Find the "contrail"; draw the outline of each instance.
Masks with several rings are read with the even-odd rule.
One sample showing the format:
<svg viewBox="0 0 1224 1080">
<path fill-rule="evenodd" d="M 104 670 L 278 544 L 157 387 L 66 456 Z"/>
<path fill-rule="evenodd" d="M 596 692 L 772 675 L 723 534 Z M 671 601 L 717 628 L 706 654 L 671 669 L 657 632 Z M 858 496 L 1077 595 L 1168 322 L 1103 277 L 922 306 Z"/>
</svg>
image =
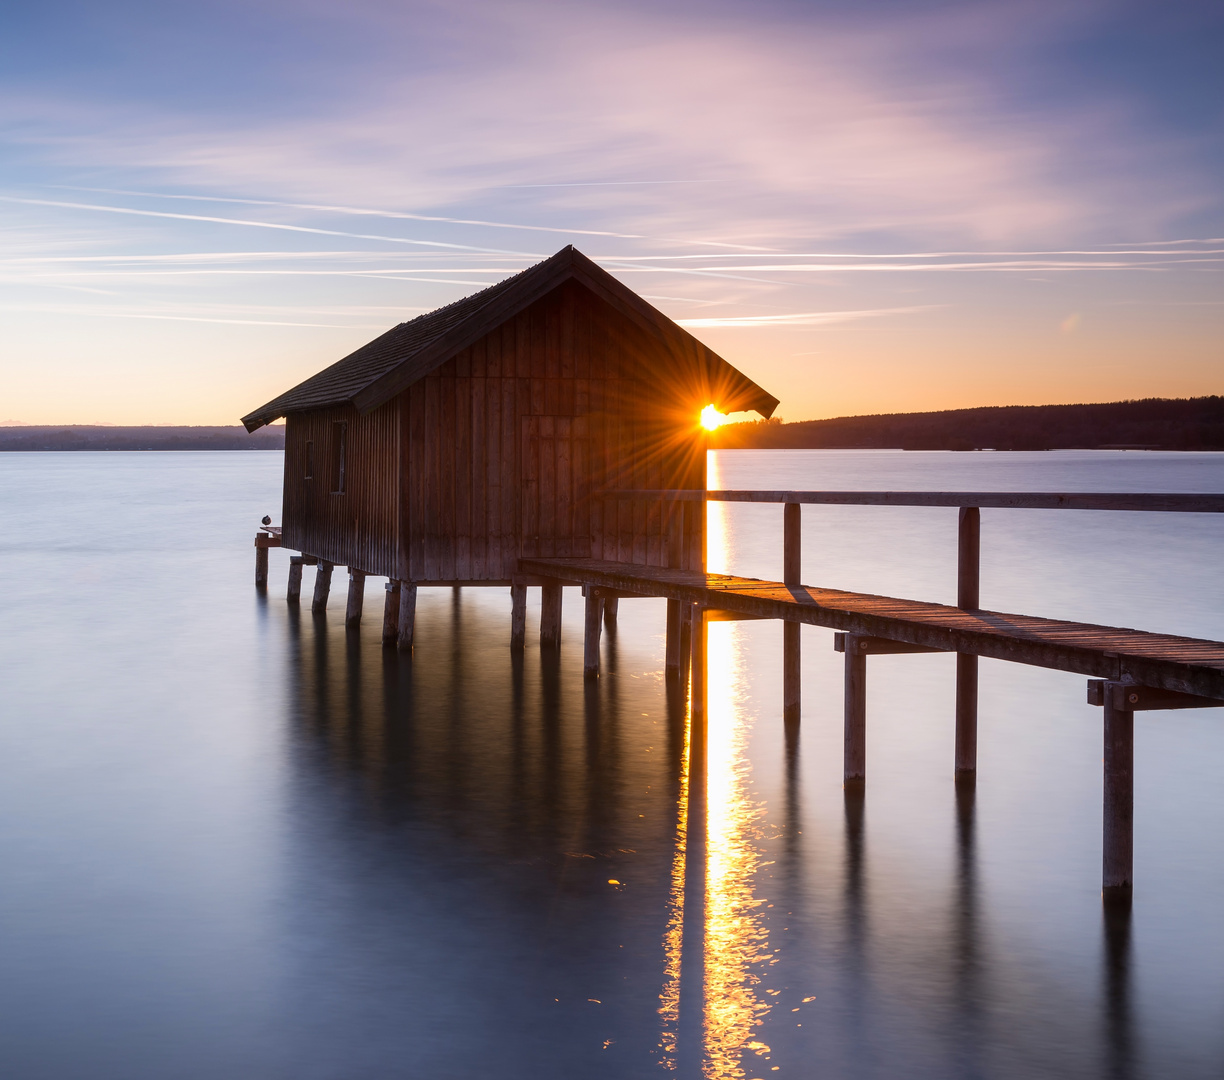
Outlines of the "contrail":
<svg viewBox="0 0 1224 1080">
<path fill-rule="evenodd" d="M 41 306 L 34 310 L 91 317 L 154 320 L 161 321 L 183 321 L 187 322 L 308 328 L 329 328 L 351 330 L 385 330 L 385 324 L 337 324 L 222 318 L 197 316 L 152 314 L 124 312 L 107 312 L 63 306 Z M 4 305 L 0 310 L 13 311 L 27 311 L 32 310 L 27 306 Z"/>
<path fill-rule="evenodd" d="M 749 327 L 779 325 L 801 326 L 806 325 L 818 325 L 891 315 L 910 314 L 928 310 L 942 305 L 926 305 L 912 307 L 854 310 L 753 316 L 696 318 L 675 320 L 679 325 L 687 327 Z"/>
<path fill-rule="evenodd" d="M 444 216 L 415 214 L 407 212 L 323 204 L 308 204 L 283 201 L 200 195 L 173 194 L 115 189 L 54 185 L 60 189 L 124 195 L 138 197 L 276 207 L 395 219 L 505 229 L 514 229 L 566 235 L 576 235 L 639 240 L 650 240 L 646 235 L 597 230 L 555 227 L 489 221 L 481 219 L 463 219 Z M 657 242 L 677 243 L 729 248 L 745 251 L 769 252 L 773 249 L 760 245 L 745 245 L 714 241 L 679 238 L 657 238 Z"/>
<path fill-rule="evenodd" d="M 127 215 L 253 227 L 320 235 L 325 235 L 473 252 L 481 254 L 499 254 L 535 259 L 544 258 L 538 254 L 433 241 L 417 240 L 380 235 L 361 234 L 302 226 L 243 219 L 232 219 L 212 216 L 184 214 L 100 205 L 35 199 L 0 195 L 0 201 L 12 203 L 114 213 Z"/>
</svg>

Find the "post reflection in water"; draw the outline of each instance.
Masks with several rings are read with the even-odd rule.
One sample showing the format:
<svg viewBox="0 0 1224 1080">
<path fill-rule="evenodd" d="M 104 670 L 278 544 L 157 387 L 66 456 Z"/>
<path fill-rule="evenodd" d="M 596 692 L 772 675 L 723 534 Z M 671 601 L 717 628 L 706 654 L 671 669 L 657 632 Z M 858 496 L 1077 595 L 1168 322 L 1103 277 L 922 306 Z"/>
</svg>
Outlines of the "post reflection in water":
<svg viewBox="0 0 1224 1080">
<path fill-rule="evenodd" d="M 486 980 L 484 965 L 504 968 L 491 979 L 528 987 L 505 1008 L 501 1040 L 538 1025 L 539 1038 L 601 1046 L 601 1065 L 580 1068 L 593 1077 L 643 1074 L 642 1064 L 687 1078 L 746 1080 L 800 1060 L 844 1075 L 885 1076 L 909 1045 L 925 1046 L 914 1076 L 1020 1076 L 1016 1061 L 1042 1066 L 1061 1061 L 1068 1076 L 1137 1076 L 1129 911 L 1104 912 L 1099 993 L 1085 1014 L 1053 981 L 1033 970 L 1036 1011 L 1018 1019 L 1008 1011 L 1014 978 L 983 901 L 974 789 L 959 786 L 950 809 L 951 869 L 899 903 L 887 858 L 871 864 L 864 788 L 807 797 L 836 814 L 822 839 L 800 803 L 799 732 L 783 729 L 771 744 L 755 711 L 748 645 L 773 628 L 723 622 L 709 625 L 706 723 L 693 727 L 687 694 L 641 666 L 629 635 L 606 641 L 605 678 L 584 684 L 571 639 L 565 649 L 511 655 L 502 649 L 503 626 L 469 593 L 422 603 L 424 637 L 411 658 L 319 618 L 288 616 L 291 676 L 313 775 L 341 797 L 362 841 L 382 851 L 382 875 L 399 890 L 436 889 L 475 927 L 514 925 L 523 938 L 483 930 L 486 948 L 450 981 L 466 993 Z M 341 847 L 327 852 L 336 877 L 350 876 L 358 921 L 379 910 L 378 884 Z M 789 928 L 769 917 L 813 907 L 823 895 L 826 933 L 789 932 L 782 953 L 770 939 Z M 836 832 L 841 861 L 819 877 L 801 874 L 806 829 L 821 846 Z M 780 781 L 771 803 L 757 790 L 750 750 L 779 754 Z M 417 963 L 419 923 L 394 923 L 404 943 L 392 980 Z M 433 913 L 428 933 L 453 943 L 459 915 Z M 445 846 L 416 846 L 425 828 Z M 541 1003 L 555 1010 L 560 1024 L 550 1029 Z M 767 826 L 768 806 L 777 810 L 780 830 Z M 826 1002 L 792 1017 L 791 1005 Z M 329 796 L 312 784 L 310 804 Z"/>
<path fill-rule="evenodd" d="M 959 1030 L 954 1034 L 954 1045 L 958 1047 L 962 1075 L 974 1077 L 983 1075 L 980 1058 L 986 985 L 983 976 L 979 924 L 976 837 L 976 786 L 973 778 L 956 783 L 956 831 L 957 871 L 952 930 L 954 974 L 954 999 Z"/>
<path fill-rule="evenodd" d="M 1131 909 L 1129 904 L 1105 904 L 1103 910 L 1104 954 L 1105 1043 L 1106 1075 L 1113 1080 L 1128 1080 L 1136 1074 L 1130 987 Z"/>
</svg>

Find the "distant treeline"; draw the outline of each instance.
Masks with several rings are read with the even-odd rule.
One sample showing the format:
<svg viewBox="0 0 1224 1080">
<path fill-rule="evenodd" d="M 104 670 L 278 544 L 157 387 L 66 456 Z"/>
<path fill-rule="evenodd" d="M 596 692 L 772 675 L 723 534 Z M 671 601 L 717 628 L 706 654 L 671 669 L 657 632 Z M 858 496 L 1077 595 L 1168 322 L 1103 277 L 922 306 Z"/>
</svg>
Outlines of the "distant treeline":
<svg viewBox="0 0 1224 1080">
<path fill-rule="evenodd" d="M 249 435 L 242 426 L 196 427 L 143 426 L 135 427 L 74 425 L 70 426 L 24 426 L 0 427 L 0 451 L 118 451 L 152 450 L 161 451 L 232 450 L 283 450 L 285 442 L 284 426 L 267 426 Z"/>
<path fill-rule="evenodd" d="M 789 448 L 947 450 L 1159 449 L 1164 450 L 1224 450 L 1224 397 L 1214 396 L 1188 399 L 1147 399 L 1100 404 L 990 407 L 933 412 L 871 415 L 789 423 L 770 420 L 727 425 L 712 434 L 711 445 L 723 448 Z"/>
<path fill-rule="evenodd" d="M 1002 450 L 1100 449 L 1224 450 L 1224 396 L 1186 399 L 1148 399 L 1101 404 L 990 407 L 921 413 L 882 414 L 790 423 L 772 420 L 727 425 L 711 435 L 711 446 L 722 448 L 775 448 L 953 450 L 993 449 Z M 128 427 L 122 426 L 0 426 L 0 451 L 143 450 L 283 450 L 285 427 L 267 426 L 249 435 L 243 427 Z"/>
</svg>

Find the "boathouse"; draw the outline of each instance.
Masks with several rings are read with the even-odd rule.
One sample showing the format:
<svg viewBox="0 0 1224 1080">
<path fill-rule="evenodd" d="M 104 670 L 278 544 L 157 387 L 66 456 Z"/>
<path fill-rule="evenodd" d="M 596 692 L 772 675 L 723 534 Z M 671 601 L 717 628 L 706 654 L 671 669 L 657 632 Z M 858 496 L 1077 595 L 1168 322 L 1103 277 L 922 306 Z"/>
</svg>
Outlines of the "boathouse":
<svg viewBox="0 0 1224 1080">
<path fill-rule="evenodd" d="M 286 437 L 281 543 L 315 562 L 420 585 L 512 584 L 523 557 L 589 557 L 650 566 L 703 569 L 704 517 L 700 504 L 684 503 L 671 514 L 663 506 L 609 495 L 627 490 L 706 489 L 706 453 L 700 414 L 708 404 L 723 412 L 753 410 L 768 418 L 778 400 L 571 246 L 513 277 L 393 329 L 242 418 L 249 432 L 284 416 Z"/>
<path fill-rule="evenodd" d="M 1224 513 L 1222 494 L 707 490 L 701 410 L 774 412 L 777 400 L 570 246 L 551 258 L 477 294 L 399 326 L 244 418 L 250 432 L 282 416 L 287 420 L 282 532 L 267 519 L 256 543 L 256 587 L 267 588 L 267 548 L 282 545 L 302 552 L 290 560 L 288 599 L 298 600 L 303 564 L 317 565 L 313 608 L 325 607 L 333 564 L 350 567 L 347 626 L 359 624 L 366 574 L 388 576 L 382 640 L 412 648 L 417 585 L 509 584 L 511 596 L 511 649 L 523 648 L 527 585 L 541 585 L 541 645 L 559 645 L 563 585 L 581 586 L 585 595 L 584 678 L 599 678 L 601 619 L 612 623 L 621 597 L 667 598 L 665 672 L 689 690 L 691 792 L 702 791 L 709 619 L 760 619 L 782 621 L 783 716 L 791 735 L 800 717 L 800 624 L 830 628 L 845 659 L 844 774 L 848 808 L 861 798 L 866 775 L 866 657 L 902 653 L 956 653 L 955 779 L 962 792 L 971 790 L 977 775 L 978 656 L 1090 675 L 1086 700 L 1104 710 L 1102 896 L 1128 906 L 1133 884 L 1134 712 L 1224 706 L 1224 642 L 984 610 L 979 605 L 981 508 Z M 944 506 L 958 509 L 957 606 L 803 585 L 800 516 L 803 505 Z M 705 572 L 705 507 L 708 500 L 783 504 L 782 582 Z"/>
</svg>

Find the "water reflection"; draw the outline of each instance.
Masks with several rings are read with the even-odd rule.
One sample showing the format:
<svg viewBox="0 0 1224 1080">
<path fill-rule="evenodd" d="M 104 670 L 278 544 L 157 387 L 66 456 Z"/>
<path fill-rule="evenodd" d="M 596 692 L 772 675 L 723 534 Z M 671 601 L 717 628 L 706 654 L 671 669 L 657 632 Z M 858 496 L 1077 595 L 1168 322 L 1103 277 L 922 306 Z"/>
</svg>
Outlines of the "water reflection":
<svg viewBox="0 0 1224 1080">
<path fill-rule="evenodd" d="M 986 985 L 982 968 L 982 946 L 980 941 L 976 833 L 976 796 L 975 777 L 958 781 L 955 788 L 956 806 L 956 872 L 951 929 L 954 1009 L 959 1019 L 956 1041 L 961 1075 L 974 1078 L 983 1075 L 980 1050 L 983 1033 Z"/>
<path fill-rule="evenodd" d="M 705 954 L 705 1072 L 708 1077 L 744 1078 L 742 1058 L 746 1050 L 765 1057 L 771 1051 L 757 1034 L 771 1008 L 760 988 L 762 969 L 772 958 L 761 909 L 768 901 L 756 896 L 757 876 L 763 862 L 762 839 L 766 805 L 752 791 L 752 769 L 748 751 L 749 728 L 739 703 L 745 699 L 745 676 L 733 624 L 714 624 L 709 630 L 708 801 Z"/>
<path fill-rule="evenodd" d="M 1131 934 L 1131 910 L 1129 904 L 1106 904 L 1103 910 L 1104 959 L 1105 1042 L 1106 1075 L 1114 1080 L 1128 1080 L 1137 1075 L 1131 1004 L 1130 970 Z"/>
<path fill-rule="evenodd" d="M 489 619 L 476 602 L 447 595 L 422 606 L 420 644 L 411 658 L 321 619 L 289 620 L 291 693 L 311 765 L 299 771 L 342 795 L 347 809 L 332 818 L 358 826 L 327 857 L 332 875 L 354 878 L 354 897 L 414 875 L 416 888 L 466 890 L 479 897 L 476 925 L 519 926 L 534 943 L 524 982 L 521 1023 L 551 1030 L 540 1001 L 558 1007 L 563 1041 L 584 1040 L 606 1052 L 606 1065 L 582 1064 L 585 1076 L 637 1075 L 649 1066 L 681 1075 L 745 1080 L 806 1061 L 844 1075 L 885 1076 L 914 1039 L 924 1046 L 919 1076 L 1018 1076 L 1017 1059 L 1076 1075 L 1136 1076 L 1129 914 L 1107 911 L 1102 939 L 1101 995 L 1089 1014 L 1050 976 L 1016 962 L 992 935 L 981 895 L 977 801 L 973 787 L 948 788 L 948 872 L 898 874 L 898 857 L 872 844 L 865 790 L 803 793 L 799 729 L 763 727 L 753 695 L 752 624 L 716 623 L 709 628 L 708 722 L 693 729 L 684 693 L 633 667 L 630 634 L 607 644 L 604 678 L 584 685 L 574 639 L 560 650 L 512 654 L 504 646 L 504 619 Z M 508 963 L 518 947 L 511 932 L 486 933 L 482 965 Z M 769 800 L 757 784 L 763 745 L 777 755 L 778 780 Z M 444 923 L 395 926 L 406 939 L 456 933 Z M 488 978 L 483 969 L 447 975 L 469 990 Z M 794 921 L 826 929 L 806 940 L 791 933 Z M 326 799 L 316 785 L 302 805 L 314 814 Z M 634 1019 L 643 995 L 650 1000 L 650 1022 Z M 370 870 L 369 845 L 381 846 L 379 870 Z M 1028 1015 L 1010 1016 L 1018 996 L 1027 1001 Z M 414 847 L 426 831 L 442 843 Z M 804 873 L 805 852 L 819 872 Z M 311 859 L 326 845 L 316 837 Z"/>
</svg>

